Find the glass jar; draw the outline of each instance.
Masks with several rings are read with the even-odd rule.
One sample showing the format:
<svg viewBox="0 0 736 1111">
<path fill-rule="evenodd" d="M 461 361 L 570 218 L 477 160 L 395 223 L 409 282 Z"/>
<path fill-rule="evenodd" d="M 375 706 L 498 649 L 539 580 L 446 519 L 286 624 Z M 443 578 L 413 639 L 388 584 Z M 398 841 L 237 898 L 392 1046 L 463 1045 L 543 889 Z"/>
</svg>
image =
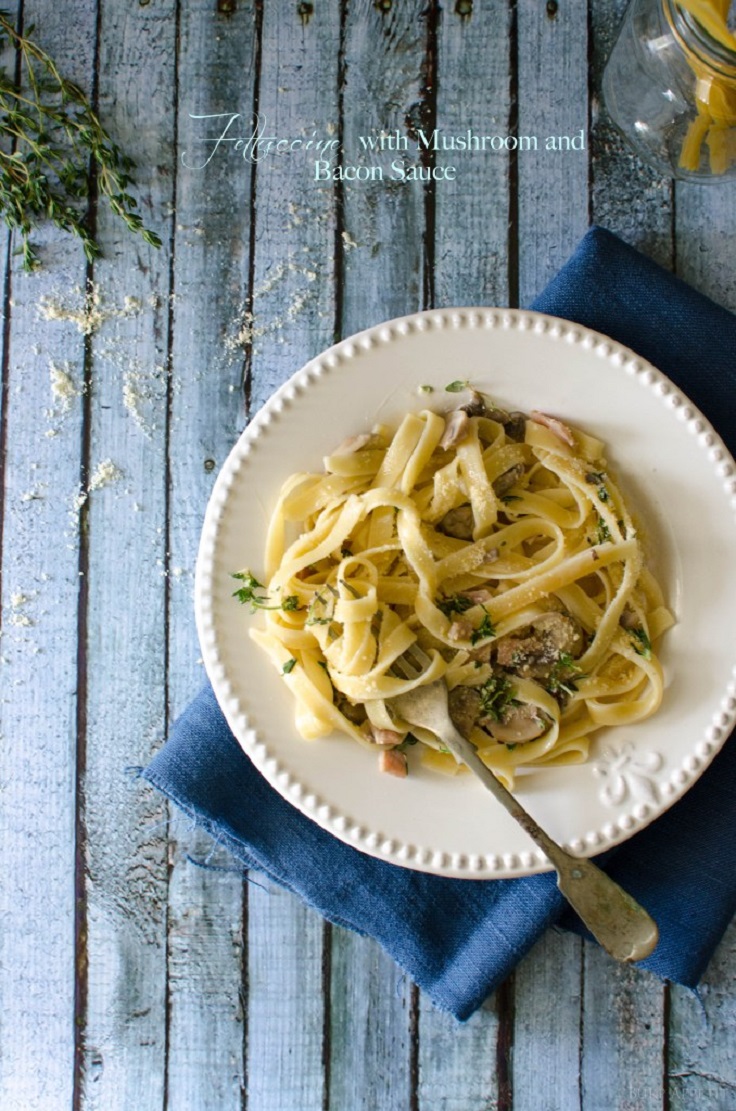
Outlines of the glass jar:
<svg viewBox="0 0 736 1111">
<path fill-rule="evenodd" d="M 610 116 L 643 159 L 666 175 L 701 182 L 736 178 L 736 51 L 719 40 L 717 26 L 712 33 L 674 0 L 632 0 L 605 70 L 603 80 L 603 96 Z"/>
</svg>

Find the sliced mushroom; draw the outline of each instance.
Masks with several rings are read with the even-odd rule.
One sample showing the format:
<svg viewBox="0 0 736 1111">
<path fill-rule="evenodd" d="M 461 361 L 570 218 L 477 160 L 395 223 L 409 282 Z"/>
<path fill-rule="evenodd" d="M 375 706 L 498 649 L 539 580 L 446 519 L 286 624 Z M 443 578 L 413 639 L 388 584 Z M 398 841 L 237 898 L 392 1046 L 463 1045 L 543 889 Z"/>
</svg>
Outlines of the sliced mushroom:
<svg viewBox="0 0 736 1111">
<path fill-rule="evenodd" d="M 498 641 L 496 647 L 496 660 L 499 665 L 512 671 L 524 678 L 548 678 L 564 653 L 576 659 L 580 655 L 584 644 L 583 634 L 577 621 L 570 615 L 551 611 L 531 621 L 528 634 L 523 636 L 507 636 Z"/>
<path fill-rule="evenodd" d="M 502 721 L 484 721 L 484 726 L 494 739 L 505 744 L 525 743 L 541 736 L 546 732 L 549 720 L 544 713 L 531 703 L 523 703 L 508 710 Z"/>
<path fill-rule="evenodd" d="M 501 498 L 523 477 L 525 470 L 524 463 L 518 463 L 510 468 L 495 479 L 492 485 L 494 492 L 497 497 Z"/>
<path fill-rule="evenodd" d="M 335 690 L 335 704 L 337 708 L 348 720 L 357 725 L 362 725 L 366 720 L 367 716 L 364 708 L 362 704 L 355 704 L 340 692 Z"/>
<path fill-rule="evenodd" d="M 471 401 L 460 407 L 460 411 L 465 412 L 469 417 L 476 416 L 485 416 L 487 413 L 485 402 L 481 394 L 474 390 L 471 390 Z"/>
<path fill-rule="evenodd" d="M 472 510 L 470 505 L 464 505 L 451 510 L 446 513 L 437 526 L 438 530 L 446 535 L 462 540 L 473 540 L 474 519 Z"/>
<path fill-rule="evenodd" d="M 457 686 L 448 694 L 448 708 L 451 719 L 456 728 L 468 740 L 472 730 L 480 715 L 481 695 L 477 689 L 465 686 Z"/>
<path fill-rule="evenodd" d="M 546 427 L 570 447 L 575 447 L 575 441 L 574 436 L 570 428 L 557 418 L 536 410 L 531 413 L 532 419 L 537 423 Z"/>
<path fill-rule="evenodd" d="M 447 419 L 443 435 L 439 443 L 439 447 L 444 450 L 454 447 L 466 437 L 470 428 L 470 418 L 467 412 L 462 409 L 456 409 Z"/>
<path fill-rule="evenodd" d="M 525 430 L 527 417 L 523 412 L 515 411 L 508 414 L 506 419 L 503 423 L 505 433 L 508 439 L 514 442 L 523 442 L 525 437 Z"/>
</svg>

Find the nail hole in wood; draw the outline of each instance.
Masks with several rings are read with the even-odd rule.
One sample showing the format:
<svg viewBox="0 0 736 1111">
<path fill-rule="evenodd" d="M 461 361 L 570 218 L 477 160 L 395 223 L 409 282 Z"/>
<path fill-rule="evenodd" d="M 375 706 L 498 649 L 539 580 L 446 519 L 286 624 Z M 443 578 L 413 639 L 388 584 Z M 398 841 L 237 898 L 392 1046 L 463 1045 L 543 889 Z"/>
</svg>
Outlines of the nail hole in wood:
<svg viewBox="0 0 736 1111">
<path fill-rule="evenodd" d="M 213 471 L 216 465 L 215 460 L 210 458 L 204 459 L 204 470 L 209 473 Z"/>
<path fill-rule="evenodd" d="M 456 0 L 455 9 L 455 13 L 464 20 L 471 17 L 473 10 L 473 0 Z"/>
<path fill-rule="evenodd" d="M 557 0 L 547 0 L 546 8 L 547 16 L 552 19 L 556 18 L 558 11 L 559 6 Z"/>
<path fill-rule="evenodd" d="M 236 11 L 236 0 L 217 0 L 217 10 L 219 14 L 230 15 Z"/>
<path fill-rule="evenodd" d="M 375 8 L 382 13 L 388 13 L 391 9 L 393 0 L 375 0 Z"/>
<path fill-rule="evenodd" d="M 303 25 L 307 24 L 313 14 L 314 6 L 309 0 L 301 0 L 297 7 L 297 13 L 299 16 Z"/>
</svg>

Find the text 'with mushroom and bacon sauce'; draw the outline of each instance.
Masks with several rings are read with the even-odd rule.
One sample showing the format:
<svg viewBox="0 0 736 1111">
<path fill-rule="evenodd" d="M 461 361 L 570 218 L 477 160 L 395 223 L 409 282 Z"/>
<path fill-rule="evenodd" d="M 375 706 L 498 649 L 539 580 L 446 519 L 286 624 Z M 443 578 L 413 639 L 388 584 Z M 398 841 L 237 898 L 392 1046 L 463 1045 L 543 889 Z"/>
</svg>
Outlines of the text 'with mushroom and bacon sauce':
<svg viewBox="0 0 736 1111">
<path fill-rule="evenodd" d="M 264 613 L 265 626 L 249 633 L 266 650 L 296 699 L 296 729 L 307 739 L 339 731 L 375 750 L 381 770 L 404 777 L 414 760 L 453 775 L 460 767 L 433 734 L 403 722 L 392 710 L 391 698 L 441 677 L 448 683 L 450 713 L 458 730 L 475 745 L 483 761 L 510 786 L 517 768 L 579 763 L 587 759 L 590 735 L 600 728 L 639 721 L 656 712 L 663 695 L 663 675 L 653 645 L 673 621 L 654 576 L 645 567 L 641 543 L 624 500 L 606 465 L 602 442 L 545 413 L 504 412 L 470 390 L 470 401 L 446 417 L 429 410 L 407 414 L 394 434 L 382 427 L 346 441 L 324 460 L 324 473 L 298 473 L 285 481 L 268 530 L 263 584 L 248 570 L 237 572 L 237 599 Z M 392 664 L 416 642 L 431 660 L 424 673 L 410 682 L 393 673 Z"/>
</svg>

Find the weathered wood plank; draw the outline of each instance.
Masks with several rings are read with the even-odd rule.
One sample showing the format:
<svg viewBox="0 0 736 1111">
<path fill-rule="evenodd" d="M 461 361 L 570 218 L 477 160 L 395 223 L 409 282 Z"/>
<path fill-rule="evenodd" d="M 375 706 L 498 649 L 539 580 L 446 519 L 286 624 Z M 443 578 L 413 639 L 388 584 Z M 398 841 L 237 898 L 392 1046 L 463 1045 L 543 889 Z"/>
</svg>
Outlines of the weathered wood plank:
<svg viewBox="0 0 736 1111">
<path fill-rule="evenodd" d="M 731 1109 L 736 1103 L 736 1051 L 734 1045 L 733 1032 L 736 1025 L 736 1006 L 733 988 L 736 963 L 736 926 L 732 925 L 727 932 L 710 965 L 696 995 L 683 987 L 673 986 L 670 991 L 668 1056 L 666 1062 L 670 1111 L 687 1111 L 691 1108 Z"/>
<path fill-rule="evenodd" d="M 514 1086 L 514 1111 L 570 1111 L 581 1106 L 579 1089 L 582 1009 L 581 940 L 552 930 L 546 934 L 525 960 L 515 976 L 515 999 L 516 1019 L 513 1058 Z"/>
<path fill-rule="evenodd" d="M 226 347 L 242 312 L 243 292 L 248 280 L 251 203 L 251 168 L 235 152 L 217 152 L 206 166 L 213 149 L 204 142 L 218 133 L 224 124 L 193 119 L 192 115 L 239 112 L 250 122 L 256 81 L 258 38 L 254 5 L 248 2 L 225 14 L 207 0 L 182 6 L 179 38 L 176 191 L 173 297 L 172 382 L 169 458 L 170 488 L 168 582 L 169 663 L 168 686 L 170 721 L 178 716 L 204 680 L 193 617 L 192 596 L 195 561 L 203 517 L 213 480 L 244 421 L 242 393 L 243 353 Z M 193 831 L 185 819 L 172 822 L 168 914 L 168 1011 L 167 1106 L 222 1111 L 240 1108 L 245 1084 L 246 1029 L 244 997 L 243 878 L 233 862 L 210 857 L 208 838 Z M 192 866 L 189 856 L 226 869 L 214 870 Z"/>
<path fill-rule="evenodd" d="M 595 945 L 587 943 L 584 949 L 584 972 L 581 1092 L 584 1111 L 627 1111 L 631 1108 L 660 1108 L 663 1103 L 663 1067 L 664 992 L 661 985 L 651 974 L 615 963 Z"/>
<path fill-rule="evenodd" d="M 431 97 L 426 87 L 427 12 L 434 10 L 416 2 L 379 6 L 368 0 L 358 0 L 348 5 L 344 39 L 344 68 L 342 137 L 345 163 L 381 167 L 385 179 L 342 183 L 343 217 L 343 280 L 340 329 L 344 336 L 389 318 L 421 309 L 424 304 L 424 274 L 427 257 L 424 186 L 419 182 L 391 178 L 390 163 L 398 158 L 408 167 L 419 167 L 421 159 L 413 140 L 418 128 L 427 127 L 432 117 Z M 382 130 L 389 137 L 397 135 L 407 149 L 364 152 L 361 138 L 379 140 Z"/>
<path fill-rule="evenodd" d="M 473 151 L 439 154 L 438 161 L 457 167 L 455 180 L 437 182 L 435 186 L 434 285 L 436 305 L 507 305 L 508 297 L 509 152 Z M 470 129 L 475 136 L 505 136 L 509 129 L 511 105 L 510 88 L 510 14 L 508 5 L 497 0 L 478 0 L 468 6 L 470 14 L 464 16 L 461 4 L 446 7 L 439 25 L 436 128 L 448 137 L 465 137 Z"/>
<path fill-rule="evenodd" d="M 126 777 L 125 766 L 145 764 L 164 728 L 166 461 L 169 255 L 125 234 L 105 207 L 99 213 L 99 234 L 106 254 L 93 270 L 103 316 L 91 342 L 90 421 L 90 494 L 82 515 L 83 560 L 88 552 L 88 602 L 84 637 L 86 705 L 83 719 L 85 762 L 83 814 L 88 972 L 80 1083 L 81 1104 L 86 1107 L 157 1109 L 163 1105 L 165 1068 L 167 858 L 164 831 L 165 805 L 157 794 Z M 105 4 L 101 13 L 100 112 L 139 163 L 143 217 L 169 242 L 173 159 L 175 4 L 133 7 L 121 1 Z M 103 488 L 106 469 L 112 483 Z"/>
<path fill-rule="evenodd" d="M 410 981 L 374 942 L 335 927 L 333 931 L 329 1111 L 389 1111 L 411 1107 L 411 1024 L 412 994 Z"/>
<path fill-rule="evenodd" d="M 34 275 L 24 275 L 16 258 L 6 284 L 8 233 L 0 235 L 0 279 L 4 293 L 4 328 L 11 330 L 3 354 L 4 400 L 3 427 L 2 630 L 0 676 L 0 781 L 2 785 L 1 839 L 4 850 L 0 896 L 0 963 L 3 973 L 0 1001 L 0 1104 L 35 1111 L 71 1104 L 74 1084 L 76 700 L 78 562 L 77 539 L 70 528 L 69 510 L 79 488 L 82 405 L 73 390 L 66 399 L 53 395 L 51 367 L 58 367 L 57 390 L 64 374 L 80 388 L 84 342 L 73 324 L 56 324 L 38 318 L 42 299 L 84 280 L 85 264 L 80 246 L 48 227 L 33 237 L 45 267 Z M 25 26 L 44 16 L 36 34 L 43 46 L 57 57 L 64 73 L 87 89 L 92 87 L 95 3 L 85 1 L 78 8 L 79 26 L 72 26 L 59 7 L 25 3 Z M 39 1032 L 43 1032 L 43 1054 L 38 1054 Z"/>
<path fill-rule="evenodd" d="M 498 1084 L 496 1057 L 499 1022 L 496 997 L 492 997 L 461 1027 L 453 1017 L 438 1011 L 422 998 L 420 1013 L 418 1062 L 419 1069 L 417 1103 L 421 1111 L 483 1111 L 498 1104 Z"/>
<path fill-rule="evenodd" d="M 336 201 L 333 184 L 314 181 L 313 151 L 300 148 L 283 155 L 265 157 L 257 163 L 255 181 L 255 231 L 250 310 L 252 314 L 247 386 L 252 409 L 310 358 L 332 343 L 334 336 L 334 256 Z M 304 1111 L 321 1111 L 325 1101 L 323 965 L 324 924 L 321 918 L 295 898 L 272 884 L 256 882 L 248 888 L 248 1111 L 277 1111 L 290 1106 Z M 258 111 L 265 135 L 294 140 L 332 141 L 337 136 L 340 11 L 339 0 L 329 0 L 302 17 L 295 7 L 264 6 L 262 33 L 262 61 L 258 91 Z"/>
<path fill-rule="evenodd" d="M 521 0 L 517 6 L 518 32 L 518 136 L 536 136 L 539 150 L 519 150 L 517 157 L 518 188 L 519 304 L 528 304 L 559 269 L 588 227 L 588 107 L 587 4 L 582 0 L 563 0 L 559 3 L 543 5 L 534 0 Z M 583 130 L 586 150 L 564 149 L 566 139 L 578 141 Z M 561 140 L 562 149 L 545 150 L 548 139 Z"/>
</svg>

